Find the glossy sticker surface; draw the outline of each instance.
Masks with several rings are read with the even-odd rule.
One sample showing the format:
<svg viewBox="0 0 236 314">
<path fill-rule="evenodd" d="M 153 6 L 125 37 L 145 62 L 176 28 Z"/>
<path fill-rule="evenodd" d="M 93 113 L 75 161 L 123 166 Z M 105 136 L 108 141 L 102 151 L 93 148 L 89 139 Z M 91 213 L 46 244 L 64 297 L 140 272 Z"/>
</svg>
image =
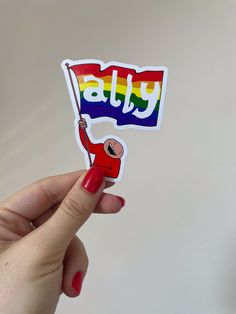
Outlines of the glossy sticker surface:
<svg viewBox="0 0 236 314">
<path fill-rule="evenodd" d="M 102 167 L 108 180 L 113 181 L 119 181 L 123 175 L 125 159 L 127 155 L 127 147 L 124 141 L 117 137 L 110 135 L 100 139 L 94 139 L 91 132 L 92 124 L 99 122 L 112 122 L 115 128 L 119 129 L 130 128 L 150 130 L 156 130 L 160 128 L 162 116 L 166 86 L 167 78 L 167 69 L 164 67 L 144 67 L 140 68 L 134 65 L 125 64 L 117 62 L 110 62 L 106 64 L 100 60 L 64 60 L 62 63 L 62 68 L 64 72 L 75 114 L 75 128 L 77 141 L 85 156 L 87 167 L 92 165 Z"/>
</svg>

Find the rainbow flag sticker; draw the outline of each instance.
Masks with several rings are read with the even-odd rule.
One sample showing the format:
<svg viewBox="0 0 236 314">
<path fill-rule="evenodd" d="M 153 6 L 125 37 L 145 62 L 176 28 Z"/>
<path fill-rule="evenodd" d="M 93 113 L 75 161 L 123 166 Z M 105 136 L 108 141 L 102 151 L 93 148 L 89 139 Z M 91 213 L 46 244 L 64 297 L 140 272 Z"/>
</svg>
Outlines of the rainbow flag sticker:
<svg viewBox="0 0 236 314">
<path fill-rule="evenodd" d="M 76 61 L 68 60 L 63 61 L 62 66 L 67 82 L 71 98 L 75 113 L 78 116 L 87 114 L 95 122 L 111 121 L 116 128 L 131 128 L 154 129 L 159 129 L 161 122 L 165 95 L 168 71 L 166 67 L 139 67 L 132 65 L 116 62 L 105 63 L 99 60 L 90 60 L 80 60 Z"/>
</svg>

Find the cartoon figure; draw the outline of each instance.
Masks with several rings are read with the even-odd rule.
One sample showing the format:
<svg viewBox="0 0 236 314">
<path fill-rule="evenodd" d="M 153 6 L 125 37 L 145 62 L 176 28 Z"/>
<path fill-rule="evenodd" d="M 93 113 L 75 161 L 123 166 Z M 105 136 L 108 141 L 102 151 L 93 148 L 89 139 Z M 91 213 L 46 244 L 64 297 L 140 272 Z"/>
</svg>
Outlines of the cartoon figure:
<svg viewBox="0 0 236 314">
<path fill-rule="evenodd" d="M 103 143 L 93 143 L 90 139 L 86 131 L 87 123 L 85 119 L 81 118 L 79 121 L 79 128 L 78 128 L 80 140 L 83 146 L 87 151 L 95 156 L 93 161 L 93 165 L 101 168 L 105 171 L 105 176 L 114 179 L 118 178 L 120 171 L 122 161 L 122 157 L 124 154 L 124 147 L 120 142 L 113 138 L 108 139 Z"/>
</svg>

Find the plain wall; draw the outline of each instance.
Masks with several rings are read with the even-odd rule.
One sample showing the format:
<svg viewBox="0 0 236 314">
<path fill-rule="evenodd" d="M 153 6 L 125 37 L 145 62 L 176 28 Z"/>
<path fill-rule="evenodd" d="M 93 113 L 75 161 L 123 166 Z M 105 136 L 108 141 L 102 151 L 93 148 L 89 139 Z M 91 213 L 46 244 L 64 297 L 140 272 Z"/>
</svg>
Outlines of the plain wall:
<svg viewBox="0 0 236 314">
<path fill-rule="evenodd" d="M 157 314 L 223 314 L 236 313 L 236 148 L 235 144 L 236 124 L 236 0 L 177 1 L 133 0 L 107 1 L 46 0 L 36 1 L 24 0 L 18 1 L 0 0 L 0 195 L 1 199 L 39 178 L 83 168 L 84 160 L 75 140 L 73 125 L 74 116 L 60 62 L 66 58 L 74 59 L 95 58 L 107 62 L 112 60 L 139 65 L 168 66 L 169 74 L 162 126 L 159 132 L 143 132 L 135 130 L 117 131 L 110 123 L 94 127 L 94 135 L 99 138 L 109 134 L 116 134 L 127 142 L 129 151 L 124 179 L 110 190 L 127 198 L 127 204 L 120 214 L 113 216 L 102 216 L 94 215 L 78 234 L 86 246 L 90 260 L 90 265 L 81 296 L 73 300 L 62 296 L 56 313 L 111 314 Z"/>
</svg>

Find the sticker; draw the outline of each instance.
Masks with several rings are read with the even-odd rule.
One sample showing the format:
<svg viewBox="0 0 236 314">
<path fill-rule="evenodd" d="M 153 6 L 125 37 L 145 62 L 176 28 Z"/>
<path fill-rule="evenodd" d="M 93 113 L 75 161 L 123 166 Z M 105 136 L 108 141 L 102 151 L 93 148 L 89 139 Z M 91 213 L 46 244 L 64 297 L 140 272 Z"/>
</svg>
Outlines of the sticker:
<svg viewBox="0 0 236 314">
<path fill-rule="evenodd" d="M 134 129 L 155 130 L 160 129 L 167 81 L 167 68 L 163 67 L 139 67 L 132 65 L 115 62 L 104 63 L 100 60 L 63 60 L 62 65 L 73 107 L 75 115 L 75 128 L 76 138 L 79 145 L 84 154 L 87 168 L 91 167 L 92 165 L 100 167 L 104 170 L 107 180 L 115 182 L 120 180 L 124 171 L 124 165 L 127 154 L 127 147 L 125 142 L 119 138 L 113 135 L 107 136 L 101 139 L 95 139 L 92 134 L 92 123 L 111 122 L 116 129 L 125 129 L 130 128 Z"/>
</svg>

